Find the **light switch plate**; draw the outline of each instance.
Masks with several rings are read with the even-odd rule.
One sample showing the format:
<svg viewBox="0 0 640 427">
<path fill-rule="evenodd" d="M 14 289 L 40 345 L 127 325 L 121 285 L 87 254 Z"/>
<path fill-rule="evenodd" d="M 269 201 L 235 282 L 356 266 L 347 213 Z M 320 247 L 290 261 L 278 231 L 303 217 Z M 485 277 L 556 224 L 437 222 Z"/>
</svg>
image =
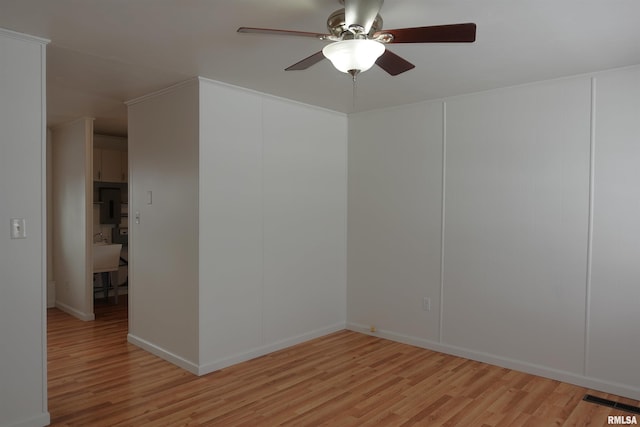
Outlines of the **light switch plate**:
<svg viewBox="0 0 640 427">
<path fill-rule="evenodd" d="M 11 239 L 26 239 L 26 222 L 24 218 L 11 218 Z"/>
</svg>

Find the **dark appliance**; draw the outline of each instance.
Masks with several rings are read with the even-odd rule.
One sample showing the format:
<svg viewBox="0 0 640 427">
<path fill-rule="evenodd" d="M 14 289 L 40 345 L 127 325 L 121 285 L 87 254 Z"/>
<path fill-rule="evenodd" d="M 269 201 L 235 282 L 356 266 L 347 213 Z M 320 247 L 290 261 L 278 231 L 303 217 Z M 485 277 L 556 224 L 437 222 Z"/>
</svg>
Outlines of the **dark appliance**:
<svg viewBox="0 0 640 427">
<path fill-rule="evenodd" d="M 100 188 L 100 224 L 120 224 L 121 218 L 121 190 L 118 188 Z"/>
</svg>

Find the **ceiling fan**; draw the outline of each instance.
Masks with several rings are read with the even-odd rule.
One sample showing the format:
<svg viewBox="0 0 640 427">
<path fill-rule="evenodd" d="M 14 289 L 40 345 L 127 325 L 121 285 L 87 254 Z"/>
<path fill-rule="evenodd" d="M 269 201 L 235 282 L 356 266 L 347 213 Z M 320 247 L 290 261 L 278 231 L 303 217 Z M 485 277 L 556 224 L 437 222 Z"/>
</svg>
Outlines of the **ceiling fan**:
<svg viewBox="0 0 640 427">
<path fill-rule="evenodd" d="M 305 70 L 327 57 L 339 71 L 351 74 L 355 80 L 356 75 L 372 67 L 374 63 L 393 76 L 400 74 L 414 68 L 415 65 L 386 49 L 385 45 L 393 43 L 469 43 L 475 41 L 476 31 L 476 23 L 466 23 L 383 30 L 383 20 L 379 13 L 384 0 L 339 0 L 345 7 L 332 13 L 327 20 L 328 34 L 265 28 L 243 27 L 238 28 L 238 33 L 249 33 L 290 36 L 309 37 L 332 42 L 320 51 L 286 68 L 285 70 Z"/>
</svg>

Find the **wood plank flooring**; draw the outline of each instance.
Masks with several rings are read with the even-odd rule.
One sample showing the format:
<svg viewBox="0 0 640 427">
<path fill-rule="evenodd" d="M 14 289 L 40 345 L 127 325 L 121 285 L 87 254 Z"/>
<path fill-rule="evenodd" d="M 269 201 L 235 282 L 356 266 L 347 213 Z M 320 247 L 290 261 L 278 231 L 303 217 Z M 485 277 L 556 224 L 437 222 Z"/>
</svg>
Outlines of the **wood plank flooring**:
<svg viewBox="0 0 640 427">
<path fill-rule="evenodd" d="M 633 415 L 580 400 L 587 393 L 637 406 L 639 402 L 547 379 L 348 331 L 342 331 L 200 377 L 195 376 L 127 343 L 126 298 L 122 298 L 120 306 L 96 305 L 96 321 L 82 322 L 56 309 L 48 310 L 48 376 L 49 409 L 54 426 L 195 426 L 199 425 L 222 426 L 399 426 L 412 425 L 435 426 L 605 426 L 609 415 Z"/>
</svg>

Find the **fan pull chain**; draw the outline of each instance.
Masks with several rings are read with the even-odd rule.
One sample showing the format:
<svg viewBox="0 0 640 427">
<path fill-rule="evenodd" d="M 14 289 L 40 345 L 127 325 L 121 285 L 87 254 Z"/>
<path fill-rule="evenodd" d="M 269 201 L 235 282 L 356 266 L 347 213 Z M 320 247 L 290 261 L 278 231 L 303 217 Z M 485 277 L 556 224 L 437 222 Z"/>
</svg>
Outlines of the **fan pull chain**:
<svg viewBox="0 0 640 427">
<path fill-rule="evenodd" d="M 356 78 L 356 74 L 353 74 L 352 77 L 353 86 L 352 87 L 352 112 L 355 112 L 356 110 L 356 101 L 357 89 Z"/>
</svg>

